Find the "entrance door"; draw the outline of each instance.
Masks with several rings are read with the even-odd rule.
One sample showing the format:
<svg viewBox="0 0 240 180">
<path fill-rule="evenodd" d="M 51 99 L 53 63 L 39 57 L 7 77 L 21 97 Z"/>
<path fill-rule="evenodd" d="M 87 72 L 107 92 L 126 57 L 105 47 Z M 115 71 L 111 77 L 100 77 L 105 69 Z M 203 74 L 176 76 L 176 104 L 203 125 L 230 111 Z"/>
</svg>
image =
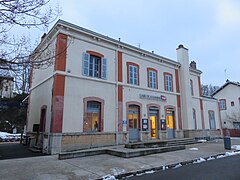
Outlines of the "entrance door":
<svg viewBox="0 0 240 180">
<path fill-rule="evenodd" d="M 174 111 L 170 109 L 167 109 L 166 112 L 166 116 L 167 132 L 167 138 L 173 138 L 175 137 L 174 130 Z"/>
<path fill-rule="evenodd" d="M 157 138 L 158 130 L 157 132 L 158 128 L 157 130 L 158 125 L 157 127 L 158 114 L 158 110 L 154 110 L 150 109 L 150 117 L 151 131 L 151 137 L 152 139 L 156 139 Z"/>
<path fill-rule="evenodd" d="M 131 105 L 129 107 L 128 117 L 129 131 L 129 140 L 130 142 L 139 141 L 139 119 L 140 117 L 139 106 Z"/>
</svg>

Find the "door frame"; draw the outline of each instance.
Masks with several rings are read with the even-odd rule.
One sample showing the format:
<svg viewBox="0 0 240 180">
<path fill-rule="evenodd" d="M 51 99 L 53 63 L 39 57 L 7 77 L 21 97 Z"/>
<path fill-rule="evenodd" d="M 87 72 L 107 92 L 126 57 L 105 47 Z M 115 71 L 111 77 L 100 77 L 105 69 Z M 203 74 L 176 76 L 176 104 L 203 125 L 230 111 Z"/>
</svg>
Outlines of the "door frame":
<svg viewBox="0 0 240 180">
<path fill-rule="evenodd" d="M 129 128 L 129 122 L 128 118 L 129 110 L 129 106 L 138 106 L 139 108 L 139 114 L 138 129 L 137 127 L 138 131 L 138 136 L 137 141 L 140 141 L 140 133 L 142 125 L 141 123 L 142 115 L 142 104 L 138 102 L 134 101 L 128 101 L 130 102 L 126 102 L 126 113 L 127 127 L 127 131 L 130 133 Z M 129 137 L 128 139 L 130 141 L 131 141 Z M 130 134 L 129 135 L 130 138 Z"/>
<path fill-rule="evenodd" d="M 160 122 L 160 105 L 151 103 L 152 104 L 147 104 L 148 119 L 149 123 L 149 131 L 151 139 L 158 139 L 160 138 L 159 134 L 160 126 L 159 122 L 160 124 L 159 120 Z M 152 126 L 151 128 L 150 117 L 150 109 L 153 108 L 157 110 L 158 111 L 156 123 L 156 138 L 152 138 L 151 135 L 151 130 Z"/>
<path fill-rule="evenodd" d="M 173 129 L 172 134 L 173 132 L 172 136 L 174 137 L 169 137 L 168 132 L 169 132 L 167 127 L 167 138 L 175 138 L 176 123 L 176 108 L 174 106 L 168 105 L 164 107 L 165 113 L 165 118 L 167 122 L 166 116 L 167 118 L 167 110 L 171 110 L 173 113 L 173 128 L 172 131 Z"/>
</svg>

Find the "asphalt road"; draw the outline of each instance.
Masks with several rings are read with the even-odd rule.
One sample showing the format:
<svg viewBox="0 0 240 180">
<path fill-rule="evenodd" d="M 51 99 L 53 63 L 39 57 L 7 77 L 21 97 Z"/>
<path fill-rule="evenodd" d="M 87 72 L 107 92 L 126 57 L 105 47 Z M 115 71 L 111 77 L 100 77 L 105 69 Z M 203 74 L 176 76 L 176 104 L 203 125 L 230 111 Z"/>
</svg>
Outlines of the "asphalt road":
<svg viewBox="0 0 240 180">
<path fill-rule="evenodd" d="M 24 146 L 18 142 L 1 142 L 0 145 L 0 160 L 8 159 L 21 158 L 32 157 L 37 156 L 41 156 L 44 154 L 40 153 L 36 153 L 29 151 L 27 147 L 25 146 Z"/>
<path fill-rule="evenodd" d="M 217 159 L 204 162 L 197 164 L 192 164 L 173 169 L 170 169 L 163 171 L 156 172 L 152 174 L 145 174 L 141 176 L 135 176 L 131 178 L 128 179 L 133 180 L 158 180 L 156 179 L 167 180 L 239 180 L 240 178 L 240 155 L 236 155 L 234 156 L 233 156 Z"/>
</svg>

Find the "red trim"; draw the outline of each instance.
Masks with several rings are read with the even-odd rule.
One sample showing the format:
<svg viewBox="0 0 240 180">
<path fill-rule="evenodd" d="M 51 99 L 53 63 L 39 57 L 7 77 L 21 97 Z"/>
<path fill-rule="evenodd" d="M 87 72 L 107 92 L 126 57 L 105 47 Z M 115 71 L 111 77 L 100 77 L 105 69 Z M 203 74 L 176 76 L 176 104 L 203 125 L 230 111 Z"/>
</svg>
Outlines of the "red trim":
<svg viewBox="0 0 240 180">
<path fill-rule="evenodd" d="M 134 101 L 128 101 L 130 102 L 126 102 L 126 113 L 127 125 L 128 123 L 127 128 L 127 132 L 129 128 L 128 116 L 129 108 L 130 105 L 134 105 L 139 106 L 139 119 L 138 126 L 139 124 L 138 129 L 140 130 L 142 126 L 141 124 L 142 114 L 142 110 L 141 112 L 142 106 L 142 104 L 138 102 Z"/>
<path fill-rule="evenodd" d="M 200 77 L 198 77 L 198 82 L 199 94 L 200 98 L 202 96 L 202 92 L 201 83 Z"/>
<path fill-rule="evenodd" d="M 226 110 L 227 108 L 227 106 L 226 99 L 219 99 L 219 108 L 221 110 Z M 220 102 L 223 101 L 224 101 L 225 107 L 224 109 L 221 109 L 220 103 L 221 104 Z"/>
<path fill-rule="evenodd" d="M 119 51 L 118 54 L 118 82 L 122 82 L 122 77 L 123 79 L 122 72 L 122 52 Z"/>
<path fill-rule="evenodd" d="M 181 108 L 181 99 L 180 95 L 177 95 L 177 103 L 178 117 L 178 126 L 179 130 L 182 130 L 182 123 Z"/>
<path fill-rule="evenodd" d="M 208 110 L 209 124 L 209 129 L 216 129 L 216 123 L 215 116 L 215 112 L 212 110 Z M 213 112 L 214 114 L 214 122 L 215 120 L 214 124 L 215 122 L 215 128 L 211 128 L 210 117 L 210 112 Z"/>
<path fill-rule="evenodd" d="M 166 88 L 166 78 L 167 74 L 169 76 L 171 76 L 172 82 L 172 91 L 169 92 L 173 92 L 174 87 L 173 84 L 173 75 L 171 73 L 165 72 L 164 73 L 164 90 L 167 91 Z"/>
<path fill-rule="evenodd" d="M 175 69 L 176 85 L 176 92 L 179 93 L 180 93 L 180 86 L 179 83 L 180 85 L 179 80 L 179 76 L 178 69 Z"/>
<path fill-rule="evenodd" d="M 104 55 L 98 52 L 93 51 L 89 50 L 86 51 L 86 52 L 91 55 L 94 56 L 100 57 L 100 58 L 104 57 Z"/>
<path fill-rule="evenodd" d="M 123 87 L 119 85 L 118 88 L 118 131 L 120 131 L 120 133 L 123 129 L 122 120 L 123 122 Z"/>
<path fill-rule="evenodd" d="M 139 70 L 140 70 L 140 66 L 138 64 L 131 62 L 127 62 L 127 83 L 130 84 L 129 79 L 129 67 L 130 65 L 135 66 L 138 68 L 138 81 L 137 85 L 140 85 L 140 80 L 139 82 L 140 77 Z"/>
<path fill-rule="evenodd" d="M 156 89 L 158 89 L 158 71 L 156 69 L 148 67 L 147 69 L 148 79 L 148 87 L 151 88 L 153 87 L 150 87 L 150 71 L 152 71 L 156 73 Z"/>
<path fill-rule="evenodd" d="M 65 71 L 66 69 L 66 60 L 67 44 L 67 35 L 63 34 L 62 35 L 61 33 L 57 35 L 56 53 L 56 58 L 54 70 Z"/>
<path fill-rule="evenodd" d="M 86 129 L 85 123 L 86 125 L 87 119 L 87 103 L 90 101 L 95 101 L 100 103 L 101 104 L 100 115 L 100 131 L 101 133 L 104 129 L 104 104 L 105 103 L 103 99 L 96 97 L 85 97 L 84 99 L 83 97 L 84 109 L 83 125 L 83 132 L 84 132 L 88 131 Z"/>
</svg>

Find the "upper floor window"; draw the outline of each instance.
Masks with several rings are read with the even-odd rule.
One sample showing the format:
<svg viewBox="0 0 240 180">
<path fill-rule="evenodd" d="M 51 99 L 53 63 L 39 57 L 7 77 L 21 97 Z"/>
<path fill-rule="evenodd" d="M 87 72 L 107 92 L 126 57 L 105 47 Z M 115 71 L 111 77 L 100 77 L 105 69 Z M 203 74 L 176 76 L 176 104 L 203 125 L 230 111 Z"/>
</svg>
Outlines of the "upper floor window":
<svg viewBox="0 0 240 180">
<path fill-rule="evenodd" d="M 226 100 L 224 99 L 220 99 L 219 102 L 219 106 L 220 110 L 226 110 Z"/>
<path fill-rule="evenodd" d="M 99 53 L 91 51 L 87 51 L 87 53 L 83 53 L 83 75 L 86 76 L 94 77 L 99 78 L 106 79 L 107 73 L 107 59 L 103 57 L 103 55 Z"/>
<path fill-rule="evenodd" d="M 231 106 L 235 106 L 234 101 L 231 101 Z"/>
<path fill-rule="evenodd" d="M 214 111 L 209 111 L 209 117 L 210 129 L 215 129 L 216 128 L 215 123 L 215 118 Z"/>
<path fill-rule="evenodd" d="M 148 87 L 156 89 L 158 88 L 157 84 L 158 80 L 157 70 L 156 70 L 152 68 L 147 68 L 148 76 Z"/>
<path fill-rule="evenodd" d="M 131 62 L 127 62 L 127 73 L 128 83 L 134 85 L 139 85 L 139 65 L 136 64 Z"/>
<path fill-rule="evenodd" d="M 173 89 L 173 81 L 172 74 L 168 73 L 164 73 L 164 78 L 165 90 L 167 91 L 171 91 L 172 93 Z"/>
<path fill-rule="evenodd" d="M 193 86 L 193 80 L 191 78 L 190 82 L 190 86 L 191 90 L 190 88 L 191 92 L 192 97 L 194 95 Z"/>
</svg>

